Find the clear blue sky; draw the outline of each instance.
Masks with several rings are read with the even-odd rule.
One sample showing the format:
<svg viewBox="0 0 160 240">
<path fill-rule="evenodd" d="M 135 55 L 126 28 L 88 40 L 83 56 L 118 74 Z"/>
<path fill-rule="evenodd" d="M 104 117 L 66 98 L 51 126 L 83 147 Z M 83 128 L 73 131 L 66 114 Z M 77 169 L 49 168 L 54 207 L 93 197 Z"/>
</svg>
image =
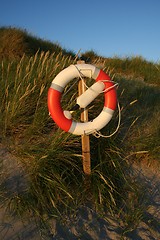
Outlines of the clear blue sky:
<svg viewBox="0 0 160 240">
<path fill-rule="evenodd" d="M 36 36 L 52 42 L 57 42 L 63 47 L 76 53 L 81 49 L 81 53 L 90 50 L 94 50 L 96 53 L 106 57 L 111 57 L 116 56 L 120 57 L 135 56 L 141 56 L 150 61 L 160 62 L 160 0 L 85 0 L 44 0 L 1 0 L 0 7 L 0 26 L 11 26 L 25 29 L 30 33 Z"/>
</svg>

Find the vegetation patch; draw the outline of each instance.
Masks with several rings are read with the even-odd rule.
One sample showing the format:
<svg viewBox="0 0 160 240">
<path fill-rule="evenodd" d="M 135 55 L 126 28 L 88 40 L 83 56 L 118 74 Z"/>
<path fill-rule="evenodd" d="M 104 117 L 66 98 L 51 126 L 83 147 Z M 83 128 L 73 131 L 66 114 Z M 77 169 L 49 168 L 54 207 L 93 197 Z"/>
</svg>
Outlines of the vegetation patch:
<svg viewBox="0 0 160 240">
<path fill-rule="evenodd" d="M 123 234 L 134 230 L 144 217 L 145 197 L 145 189 L 138 183 L 130 178 L 129 171 L 131 164 L 136 161 L 146 160 L 151 163 L 156 160 L 159 167 L 159 142 L 160 130 L 158 122 L 160 115 L 159 107 L 160 103 L 160 90 L 159 86 L 160 80 L 159 64 L 150 63 L 139 57 L 124 59 L 106 59 L 98 56 L 92 52 L 85 53 L 83 57 L 89 57 L 93 64 L 101 65 L 119 85 L 117 92 L 120 105 L 121 124 L 117 133 L 109 139 L 90 137 L 91 149 L 92 173 L 88 180 L 82 170 L 80 137 L 62 132 L 55 124 L 49 116 L 47 105 L 47 92 L 54 77 L 64 68 L 76 63 L 77 57 L 72 53 L 63 49 L 58 45 L 35 38 L 24 31 L 11 28 L 0 28 L 0 57 L 1 61 L 0 70 L 0 140 L 18 160 L 18 164 L 22 167 L 27 177 L 27 187 L 13 195 L 4 195 L 4 174 L 1 180 L 1 204 L 22 217 L 28 215 L 33 216 L 47 231 L 51 231 L 51 218 L 64 219 L 64 214 L 73 216 L 80 207 L 89 205 L 104 218 L 108 213 L 119 219 L 119 223 Z M 105 135 L 112 133 L 117 125 L 119 114 L 117 109 L 112 120 L 101 132 Z M 65 109 L 70 109 L 74 93 L 78 90 L 75 85 L 66 96 L 62 104 Z M 91 107 L 90 113 L 93 118 L 101 106 L 102 98 L 96 100 L 95 112 Z M 1 162 L 1 169 L 3 172 L 3 162 Z"/>
</svg>

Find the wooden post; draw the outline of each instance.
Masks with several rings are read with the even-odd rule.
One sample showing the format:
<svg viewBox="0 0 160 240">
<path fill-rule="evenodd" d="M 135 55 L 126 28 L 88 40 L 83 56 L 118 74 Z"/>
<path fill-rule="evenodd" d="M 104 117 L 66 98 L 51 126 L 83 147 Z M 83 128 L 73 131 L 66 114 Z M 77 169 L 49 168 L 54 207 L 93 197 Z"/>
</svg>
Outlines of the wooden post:
<svg viewBox="0 0 160 240">
<path fill-rule="evenodd" d="M 90 151 L 90 144 L 89 135 L 85 135 L 85 134 L 81 136 L 82 150 L 82 156 L 83 170 L 84 172 L 88 177 L 91 173 L 91 168 Z M 78 86 L 78 90 L 79 96 L 86 91 L 86 87 L 82 80 L 80 79 Z M 88 120 L 88 111 L 89 110 L 85 109 L 84 110 L 81 114 L 81 121 L 83 122 L 87 122 Z M 77 64 L 81 64 L 86 63 L 83 61 L 77 61 Z"/>
</svg>

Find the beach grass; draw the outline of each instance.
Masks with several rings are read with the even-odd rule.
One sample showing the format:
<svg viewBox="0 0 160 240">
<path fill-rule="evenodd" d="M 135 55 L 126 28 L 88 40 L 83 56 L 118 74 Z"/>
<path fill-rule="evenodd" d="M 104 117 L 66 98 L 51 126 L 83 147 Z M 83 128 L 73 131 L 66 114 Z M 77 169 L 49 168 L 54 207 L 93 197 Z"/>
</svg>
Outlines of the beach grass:
<svg viewBox="0 0 160 240">
<path fill-rule="evenodd" d="M 82 161 L 80 137 L 62 132 L 54 123 L 48 113 L 47 100 L 47 92 L 54 77 L 64 68 L 76 63 L 77 57 L 57 47 L 58 50 L 43 51 L 39 50 L 30 55 L 22 48 L 23 54 L 14 58 L 12 48 L 6 52 L 3 48 L 0 52 L 2 58 L 0 69 L 0 119 L 1 141 L 19 160 L 27 176 L 27 184 L 25 191 L 4 198 L 1 188 L 1 198 L 3 203 L 7 204 L 9 210 L 21 216 L 26 214 L 33 215 L 46 229 L 50 229 L 50 218 L 63 218 L 64 213 L 72 213 L 79 207 L 89 203 L 93 208 L 101 214 L 108 212 L 112 215 L 119 216 L 123 219 L 123 228 L 124 232 L 132 231 L 143 218 L 143 213 L 145 204 L 143 200 L 143 189 L 128 176 L 128 169 L 132 161 L 139 161 L 144 158 L 151 162 L 153 158 L 158 164 L 159 154 L 159 138 L 160 130 L 158 122 L 160 115 L 159 107 L 160 99 L 159 80 L 160 82 L 159 64 L 149 63 L 140 57 L 125 59 L 103 59 L 92 52 L 91 57 L 97 65 L 104 63 L 103 67 L 119 85 L 117 91 L 120 105 L 121 121 L 118 132 L 110 139 L 90 137 L 91 149 L 91 176 L 87 181 L 82 169 Z M 101 131 L 105 135 L 112 133 L 117 125 L 119 112 L 117 108 L 112 121 Z M 66 96 L 62 106 L 68 110 L 72 104 L 72 99 L 77 89 L 75 85 Z M 18 34 L 14 36 L 17 41 L 23 41 L 20 36 L 27 37 L 18 30 Z M 96 110 L 102 106 L 101 99 L 96 101 Z M 92 109 L 91 116 L 98 113 Z"/>
</svg>

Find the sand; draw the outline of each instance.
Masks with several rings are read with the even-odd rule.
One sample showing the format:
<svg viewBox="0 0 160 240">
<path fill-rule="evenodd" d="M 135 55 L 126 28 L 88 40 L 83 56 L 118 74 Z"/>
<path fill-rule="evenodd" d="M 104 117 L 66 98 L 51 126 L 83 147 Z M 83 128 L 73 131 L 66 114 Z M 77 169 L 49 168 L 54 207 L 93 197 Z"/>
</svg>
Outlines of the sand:
<svg viewBox="0 0 160 240">
<path fill-rule="evenodd" d="M 0 240 L 39 240 L 43 239 L 62 240 L 84 240 L 105 240 L 109 239 L 114 240 L 124 239 L 147 240 L 156 240 L 160 239 L 160 172 L 156 165 L 154 166 L 142 161 L 140 164 L 135 163 L 131 164 L 131 172 L 130 170 L 131 177 L 143 183 L 147 191 L 147 197 L 148 199 L 146 207 L 144 210 L 144 220 L 138 224 L 137 228 L 131 232 L 126 233 L 125 237 L 122 238 L 122 233 L 123 225 L 116 216 L 114 218 L 109 215 L 104 217 L 99 216 L 90 206 L 81 206 L 77 211 L 74 217 L 65 216 L 65 225 L 53 219 L 51 221 L 52 230 L 44 236 L 37 225 L 35 223 L 33 218 L 21 218 L 12 214 L 8 209 L 7 205 L 1 203 L 0 216 Z M 27 183 L 27 179 L 23 170 L 13 155 L 7 151 L 7 149 L 2 145 L 0 145 L 0 154 L 1 174 L 0 178 L 1 182 L 5 186 L 6 196 L 24 190 Z"/>
</svg>

